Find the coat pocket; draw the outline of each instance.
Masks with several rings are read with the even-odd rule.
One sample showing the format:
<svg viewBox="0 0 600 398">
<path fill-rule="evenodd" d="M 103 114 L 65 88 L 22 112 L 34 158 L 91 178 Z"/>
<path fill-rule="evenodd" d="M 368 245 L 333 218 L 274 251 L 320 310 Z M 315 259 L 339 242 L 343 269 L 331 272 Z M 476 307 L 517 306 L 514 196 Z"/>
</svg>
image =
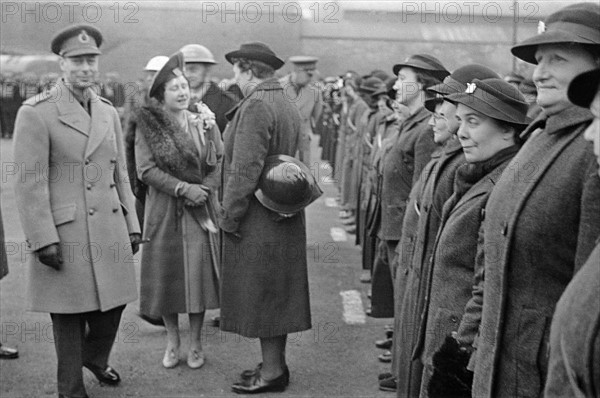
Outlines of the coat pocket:
<svg viewBox="0 0 600 398">
<path fill-rule="evenodd" d="M 525 397 L 538 396 L 543 389 L 547 365 L 547 353 L 546 346 L 548 330 L 548 322 L 549 318 L 539 311 L 531 309 L 522 309 L 519 320 L 519 329 L 517 335 L 515 358 L 516 364 L 516 381 L 517 395 Z"/>
<path fill-rule="evenodd" d="M 71 204 L 59 207 L 52 209 L 52 214 L 54 221 L 55 226 L 58 226 L 74 221 L 76 217 L 76 211 L 77 207 L 76 204 Z"/>
</svg>

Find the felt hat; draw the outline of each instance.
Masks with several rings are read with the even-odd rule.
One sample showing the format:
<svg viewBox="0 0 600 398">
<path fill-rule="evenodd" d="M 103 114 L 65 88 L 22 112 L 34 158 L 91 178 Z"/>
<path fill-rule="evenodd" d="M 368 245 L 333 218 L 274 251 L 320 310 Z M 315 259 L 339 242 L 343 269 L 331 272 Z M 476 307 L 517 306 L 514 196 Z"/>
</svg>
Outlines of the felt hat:
<svg viewBox="0 0 600 398">
<path fill-rule="evenodd" d="M 225 57 L 229 63 L 233 64 L 233 58 L 243 58 L 260 61 L 272 67 L 276 70 L 281 68 L 285 62 L 274 54 L 275 53 L 265 44 L 261 42 L 254 42 L 250 43 L 246 43 L 241 45 L 240 49 L 225 54 Z"/>
</svg>

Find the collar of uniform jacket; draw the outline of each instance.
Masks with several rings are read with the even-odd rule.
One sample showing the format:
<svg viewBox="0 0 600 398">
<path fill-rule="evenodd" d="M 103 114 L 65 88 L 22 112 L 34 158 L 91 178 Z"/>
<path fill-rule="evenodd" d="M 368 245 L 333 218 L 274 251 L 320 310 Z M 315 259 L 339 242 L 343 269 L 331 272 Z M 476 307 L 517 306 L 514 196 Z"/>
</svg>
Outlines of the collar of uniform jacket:
<svg viewBox="0 0 600 398">
<path fill-rule="evenodd" d="M 588 109 L 575 106 L 571 106 L 559 113 L 550 117 L 546 116 L 542 110 L 539 116 L 520 134 L 521 138 L 526 139 L 537 129 L 544 129 L 544 132 L 548 134 L 553 134 L 561 132 L 568 127 L 575 126 L 582 123 L 589 122 L 593 119 L 593 115 Z M 572 131 L 570 128 L 567 133 Z"/>
<path fill-rule="evenodd" d="M 265 80 L 259 84 L 251 91 L 235 106 L 225 114 L 228 120 L 232 120 L 235 114 L 240 107 L 249 99 L 254 97 L 257 98 L 263 98 L 264 94 L 258 94 L 261 92 L 275 91 L 279 90 L 283 91 L 283 89 L 277 78 L 273 77 Z"/>
<path fill-rule="evenodd" d="M 408 130 L 412 128 L 416 125 L 430 118 L 431 114 L 425 107 L 421 107 L 418 111 L 411 115 L 401 124 L 400 128 L 400 132 Z"/>
</svg>

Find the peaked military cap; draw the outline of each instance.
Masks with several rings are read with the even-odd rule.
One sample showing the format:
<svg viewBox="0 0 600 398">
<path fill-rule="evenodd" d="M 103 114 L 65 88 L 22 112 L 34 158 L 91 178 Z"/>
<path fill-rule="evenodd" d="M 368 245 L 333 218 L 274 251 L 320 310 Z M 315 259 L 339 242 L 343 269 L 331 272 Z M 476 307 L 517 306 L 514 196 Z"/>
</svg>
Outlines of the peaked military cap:
<svg viewBox="0 0 600 398">
<path fill-rule="evenodd" d="M 97 55 L 101 54 L 99 47 L 101 46 L 103 39 L 101 32 L 93 26 L 87 25 L 74 25 L 66 28 L 58 32 L 53 38 L 51 42 L 51 49 L 53 53 L 65 57 L 70 57 L 82 55 Z"/>
<path fill-rule="evenodd" d="M 182 52 L 179 51 L 169 57 L 168 61 L 164 65 L 156 74 L 153 79 L 151 87 L 149 91 L 149 96 L 154 97 L 158 94 L 158 90 L 160 86 L 175 78 L 183 76 L 184 57 Z"/>
<path fill-rule="evenodd" d="M 359 87 L 359 91 L 369 94 L 372 94 L 376 92 L 381 89 L 385 89 L 385 83 L 380 79 L 376 77 L 367 77 L 369 78 L 363 80 L 360 85 Z"/>
<path fill-rule="evenodd" d="M 573 43 L 593 45 L 600 46 L 600 4 L 596 3 L 578 3 L 567 6 L 548 16 L 546 20 L 539 23 L 537 35 L 527 39 L 515 46 L 511 48 L 512 54 L 523 61 L 533 64 L 537 64 L 535 54 L 539 45 L 548 44 Z"/>
</svg>

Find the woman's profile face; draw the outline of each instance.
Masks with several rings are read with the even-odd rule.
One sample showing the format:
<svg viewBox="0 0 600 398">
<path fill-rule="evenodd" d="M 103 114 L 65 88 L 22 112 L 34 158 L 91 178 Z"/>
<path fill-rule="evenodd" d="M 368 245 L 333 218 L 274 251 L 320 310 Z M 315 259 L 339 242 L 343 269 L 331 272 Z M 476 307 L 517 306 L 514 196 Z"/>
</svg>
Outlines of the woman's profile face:
<svg viewBox="0 0 600 398">
<path fill-rule="evenodd" d="M 173 112 L 177 112 L 188 108 L 190 99 L 190 92 L 188 82 L 184 76 L 179 76 L 167 82 L 165 86 L 164 100 L 163 104 L 166 110 Z"/>
<path fill-rule="evenodd" d="M 514 145 L 514 139 L 512 130 L 504 128 L 498 121 L 483 114 L 462 104 L 458 104 L 456 112 L 456 118 L 460 123 L 457 135 L 462 147 L 467 161 L 471 163 L 484 161 L 490 159 L 501 150 Z"/>
<path fill-rule="evenodd" d="M 581 46 L 568 44 L 547 44 L 539 46 L 536 52 L 535 57 L 538 63 L 534 70 L 533 79 L 538 91 L 537 98 L 538 103 L 548 115 L 556 114 L 571 106 L 567 96 L 568 87 L 573 78 L 581 73 L 588 71 L 597 67 L 592 55 Z"/>
</svg>

